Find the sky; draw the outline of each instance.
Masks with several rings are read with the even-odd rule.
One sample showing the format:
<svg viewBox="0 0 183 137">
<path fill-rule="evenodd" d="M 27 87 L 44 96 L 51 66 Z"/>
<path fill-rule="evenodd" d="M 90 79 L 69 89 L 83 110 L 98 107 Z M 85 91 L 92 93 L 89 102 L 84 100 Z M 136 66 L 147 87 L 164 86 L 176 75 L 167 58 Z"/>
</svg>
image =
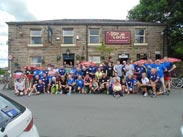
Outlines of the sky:
<svg viewBox="0 0 183 137">
<path fill-rule="evenodd" d="M 129 10 L 136 6 L 139 2 L 141 0 L 0 0 L 0 68 L 8 66 L 8 65 L 7 61 L 2 63 L 2 59 L 7 59 L 8 55 L 8 49 L 6 44 L 8 39 L 7 34 L 8 36 L 8 27 L 6 23 L 4 22 L 13 21 L 32 21 L 41 20 L 64 19 L 126 19 Z"/>
</svg>

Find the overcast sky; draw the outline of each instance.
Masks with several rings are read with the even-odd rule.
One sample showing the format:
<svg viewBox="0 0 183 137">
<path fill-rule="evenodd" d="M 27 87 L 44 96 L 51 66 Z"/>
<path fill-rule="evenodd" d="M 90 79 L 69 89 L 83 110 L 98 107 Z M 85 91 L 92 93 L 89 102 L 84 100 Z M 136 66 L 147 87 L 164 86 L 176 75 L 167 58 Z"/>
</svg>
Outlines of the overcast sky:
<svg viewBox="0 0 183 137">
<path fill-rule="evenodd" d="M 41 20 L 62 19 L 126 19 L 126 18 L 128 11 L 138 4 L 139 4 L 139 0 L 0 0 L 0 42 L 5 39 L 3 38 L 2 40 L 2 36 L 6 36 L 7 38 L 8 31 L 8 27 L 5 23 L 5 22 L 10 21 L 26 21 Z M 3 56 L 7 56 L 7 53 L 3 52 L 8 50 L 2 50 L 2 46 L 4 44 L 0 44 L 1 48 L 0 49 L 0 58 Z M 6 47 L 3 47 L 7 49 L 7 45 Z"/>
</svg>

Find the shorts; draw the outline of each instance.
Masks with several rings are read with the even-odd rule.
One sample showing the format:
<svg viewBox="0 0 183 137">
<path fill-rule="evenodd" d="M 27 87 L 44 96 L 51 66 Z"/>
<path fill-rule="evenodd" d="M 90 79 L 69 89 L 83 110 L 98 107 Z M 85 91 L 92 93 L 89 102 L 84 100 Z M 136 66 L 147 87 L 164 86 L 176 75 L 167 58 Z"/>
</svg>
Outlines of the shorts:
<svg viewBox="0 0 183 137">
<path fill-rule="evenodd" d="M 171 72 L 168 72 L 164 73 L 164 80 L 166 81 L 171 80 Z"/>
</svg>

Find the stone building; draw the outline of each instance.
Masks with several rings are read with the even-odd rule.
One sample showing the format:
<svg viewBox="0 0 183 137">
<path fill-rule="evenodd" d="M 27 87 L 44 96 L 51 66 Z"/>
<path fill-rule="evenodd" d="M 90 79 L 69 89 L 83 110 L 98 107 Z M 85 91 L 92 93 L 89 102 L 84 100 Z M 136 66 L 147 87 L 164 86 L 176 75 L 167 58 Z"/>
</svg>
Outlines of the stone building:
<svg viewBox="0 0 183 137">
<path fill-rule="evenodd" d="M 9 55 L 13 55 L 12 67 L 20 65 L 21 66 L 29 65 L 31 64 L 35 65 L 54 64 L 72 63 L 75 64 L 77 60 L 85 60 L 94 61 L 98 63 L 102 62 L 103 60 L 107 60 L 110 55 L 113 60 L 119 60 L 121 61 L 126 60 L 129 58 L 134 60 L 143 59 L 150 57 L 154 59 L 156 58 L 160 58 L 166 54 L 166 39 L 163 32 L 166 27 L 165 25 L 158 23 L 140 22 L 125 20 L 118 20 L 96 19 L 64 19 L 62 20 L 34 21 L 22 22 L 7 22 L 9 30 L 8 37 Z M 112 50 L 106 50 L 103 52 L 96 47 L 101 47 L 102 43 L 107 48 L 111 47 Z"/>
</svg>

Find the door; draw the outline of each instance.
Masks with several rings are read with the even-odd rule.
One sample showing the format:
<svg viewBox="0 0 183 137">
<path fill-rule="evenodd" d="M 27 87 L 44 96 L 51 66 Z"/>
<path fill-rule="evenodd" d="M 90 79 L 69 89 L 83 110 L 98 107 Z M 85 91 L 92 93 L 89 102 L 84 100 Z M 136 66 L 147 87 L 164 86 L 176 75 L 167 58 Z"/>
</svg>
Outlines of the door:
<svg viewBox="0 0 183 137">
<path fill-rule="evenodd" d="M 75 55 L 73 54 L 68 54 L 70 55 L 64 54 L 63 55 L 63 64 L 68 65 L 72 65 L 70 66 L 74 65 L 75 61 L 74 63 Z"/>
</svg>

